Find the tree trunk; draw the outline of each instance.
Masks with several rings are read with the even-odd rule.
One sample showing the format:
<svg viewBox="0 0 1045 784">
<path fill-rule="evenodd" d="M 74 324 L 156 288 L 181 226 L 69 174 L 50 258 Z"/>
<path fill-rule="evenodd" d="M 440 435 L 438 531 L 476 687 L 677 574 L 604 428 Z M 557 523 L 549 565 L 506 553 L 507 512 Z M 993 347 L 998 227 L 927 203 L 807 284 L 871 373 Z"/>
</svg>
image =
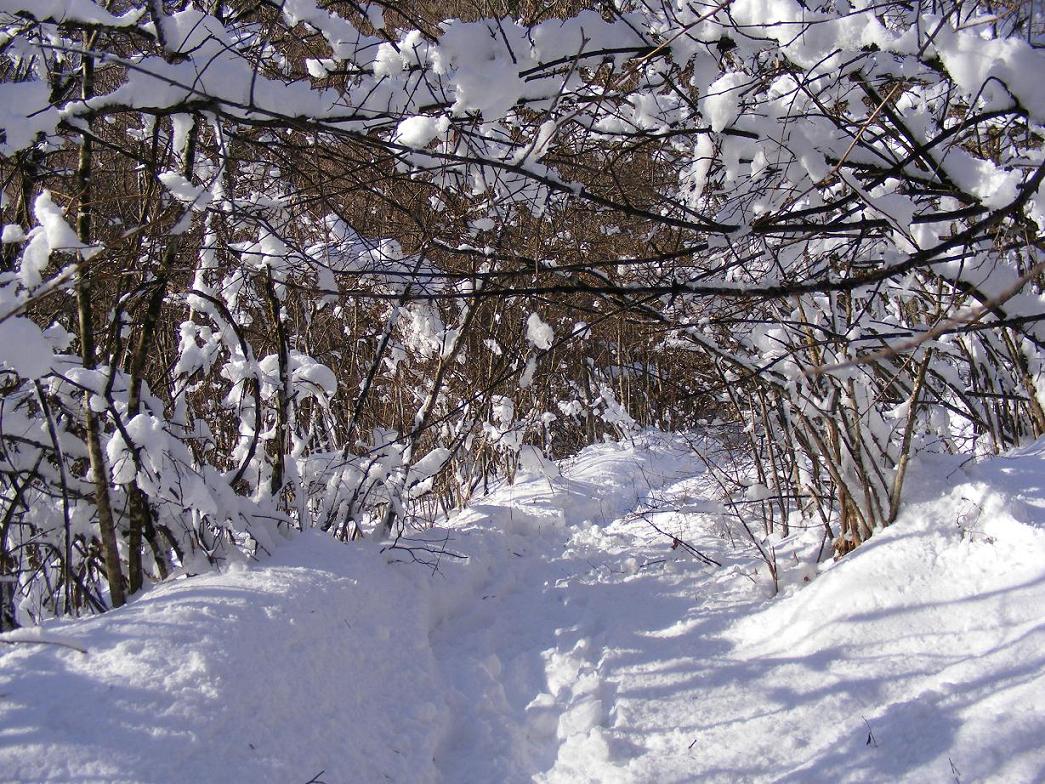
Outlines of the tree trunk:
<svg viewBox="0 0 1045 784">
<path fill-rule="evenodd" d="M 126 602 L 115 525 L 110 496 L 109 476 L 101 444 L 101 431 L 97 417 L 91 406 L 92 392 L 84 391 L 83 404 L 86 423 L 86 438 L 90 470 L 95 492 L 95 503 L 107 578 L 113 607 L 121 606 Z M 94 369 L 96 365 L 94 336 L 91 310 L 92 298 L 90 268 L 81 260 L 76 280 L 76 289 L 81 358 L 85 369 Z M 92 143 L 89 135 L 84 133 L 78 161 L 77 175 L 78 193 L 76 222 L 78 239 L 86 245 L 92 242 L 91 214 L 92 186 Z M 93 58 L 85 53 L 82 68 L 82 98 L 87 101 L 93 93 Z M 84 34 L 84 52 L 89 52 L 94 42 L 94 34 Z"/>
</svg>

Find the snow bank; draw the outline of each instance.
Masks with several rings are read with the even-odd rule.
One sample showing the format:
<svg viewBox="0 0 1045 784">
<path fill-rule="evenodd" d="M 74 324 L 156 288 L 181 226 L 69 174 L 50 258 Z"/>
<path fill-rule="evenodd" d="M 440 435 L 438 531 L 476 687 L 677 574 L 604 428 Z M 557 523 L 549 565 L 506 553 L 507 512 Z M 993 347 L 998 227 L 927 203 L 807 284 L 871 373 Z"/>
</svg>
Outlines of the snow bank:
<svg viewBox="0 0 1045 784">
<path fill-rule="evenodd" d="M 1018 453 L 990 460 L 965 476 L 955 462 L 938 461 L 923 467 L 913 484 L 935 489 L 954 483 L 950 489 L 911 504 L 896 524 L 832 567 L 806 589 L 738 622 L 727 635 L 748 663 L 763 662 L 766 709 L 787 711 L 786 737 L 804 736 L 807 743 L 787 781 L 957 781 L 1036 782 L 1045 780 L 1045 524 L 1045 444 L 1044 440 Z"/>
<path fill-rule="evenodd" d="M 446 721 L 435 664 L 427 647 L 428 623 L 418 591 L 419 570 L 393 569 L 370 547 L 341 546 L 314 532 L 297 536 L 260 567 L 192 578 L 157 588 L 132 604 L 103 616 L 48 627 L 43 637 L 82 647 L 87 654 L 49 644 L 0 645 L 0 780 L 7 782 L 306 782 L 318 773 L 325 782 L 434 782 L 433 752 Z"/>
</svg>

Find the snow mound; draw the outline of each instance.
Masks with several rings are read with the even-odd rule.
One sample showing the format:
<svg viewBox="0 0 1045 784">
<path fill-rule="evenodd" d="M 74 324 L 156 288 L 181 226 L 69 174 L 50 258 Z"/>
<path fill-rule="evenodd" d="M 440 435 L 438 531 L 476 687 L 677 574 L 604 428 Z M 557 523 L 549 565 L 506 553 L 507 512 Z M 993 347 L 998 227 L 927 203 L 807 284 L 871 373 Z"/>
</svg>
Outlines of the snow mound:
<svg viewBox="0 0 1045 784">
<path fill-rule="evenodd" d="M 1045 780 L 1045 558 L 1045 444 L 1045 439 L 1019 452 L 990 460 L 966 474 L 943 461 L 921 468 L 921 486 L 955 483 L 938 496 L 911 503 L 896 524 L 826 571 L 811 586 L 736 623 L 727 635 L 748 662 L 765 662 L 766 705 L 789 710 L 789 721 L 821 751 L 798 764 L 788 781 L 973 781 L 1036 782 Z M 814 734 L 798 728 L 813 721 L 808 705 L 822 705 Z"/>
<path fill-rule="evenodd" d="M 398 601 L 396 597 L 417 595 L 419 573 L 390 569 L 373 549 L 341 546 L 314 532 L 297 536 L 261 567 L 192 578 L 157 588 L 131 604 L 102 616 L 47 627 L 41 638 L 84 648 L 86 654 L 55 644 L 2 645 L 0 663 L 0 780 L 7 782 L 305 782 L 325 770 L 319 779 L 328 782 L 435 781 L 432 754 L 447 720 L 427 642 L 428 623 L 421 603 Z"/>
</svg>

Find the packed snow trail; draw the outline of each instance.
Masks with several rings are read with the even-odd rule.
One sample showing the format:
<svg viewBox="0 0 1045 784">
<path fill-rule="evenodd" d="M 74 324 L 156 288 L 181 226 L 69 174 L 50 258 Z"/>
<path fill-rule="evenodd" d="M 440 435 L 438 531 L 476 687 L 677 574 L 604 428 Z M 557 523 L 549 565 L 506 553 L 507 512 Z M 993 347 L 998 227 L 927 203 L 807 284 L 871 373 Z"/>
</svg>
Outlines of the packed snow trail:
<svg viewBox="0 0 1045 784">
<path fill-rule="evenodd" d="M 699 465 L 683 442 L 660 441 L 655 448 L 609 445 L 587 451 L 559 476 L 541 471 L 495 493 L 451 522 L 463 546 L 472 546 L 468 567 L 477 570 L 478 583 L 469 587 L 463 601 L 474 609 L 449 608 L 432 634 L 432 647 L 453 690 L 450 713 L 458 719 L 437 757 L 445 781 L 612 781 L 619 774 L 614 760 L 627 758 L 632 750 L 626 741 L 616 742 L 606 730 L 615 720 L 615 683 L 605 676 L 605 658 L 637 643 L 629 638 L 644 631 L 646 623 L 674 622 L 694 604 L 685 589 L 705 579 L 697 562 L 682 563 L 681 575 L 666 574 L 670 541 L 644 523 L 626 520 L 664 485 L 699 472 Z M 701 542 L 717 551 L 721 542 Z"/>
<path fill-rule="evenodd" d="M 910 478 L 918 493 L 899 522 L 841 561 L 816 567 L 817 531 L 775 544 L 784 594 L 773 599 L 765 568 L 742 541 L 724 538 L 709 483 L 684 440 L 652 435 L 626 444 L 598 444 L 559 467 L 529 459 L 529 474 L 487 495 L 439 529 L 417 535 L 466 559 L 418 551 L 435 569 L 417 565 L 406 551 L 334 544 L 315 533 L 299 535 L 262 563 L 163 585 L 106 616 L 15 632 L 0 649 L 0 780 L 16 782 L 289 782 L 430 784 L 749 782 L 1041 782 L 1045 770 L 1045 441 L 963 472 L 958 459 L 922 464 Z M 711 567 L 673 545 L 673 535 L 722 564 Z"/>
</svg>

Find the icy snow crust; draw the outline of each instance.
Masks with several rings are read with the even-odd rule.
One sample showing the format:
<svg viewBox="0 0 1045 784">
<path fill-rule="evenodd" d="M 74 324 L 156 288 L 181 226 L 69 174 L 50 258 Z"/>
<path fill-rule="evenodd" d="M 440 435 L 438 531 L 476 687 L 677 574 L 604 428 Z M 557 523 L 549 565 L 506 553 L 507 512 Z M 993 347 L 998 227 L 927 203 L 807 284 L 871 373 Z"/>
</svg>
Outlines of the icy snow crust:
<svg viewBox="0 0 1045 784">
<path fill-rule="evenodd" d="M 1045 441 L 963 472 L 958 461 L 920 466 L 922 494 L 896 525 L 817 577 L 808 556 L 817 532 L 777 545 L 785 595 L 771 600 L 759 561 L 720 538 L 708 484 L 683 440 L 645 435 L 631 444 L 595 446 L 558 467 L 531 460 L 527 476 L 492 493 L 426 537 L 470 558 L 442 560 L 435 573 L 371 544 L 342 546 L 311 532 L 297 536 L 262 563 L 168 584 L 105 616 L 11 633 L 0 650 L 0 780 L 16 782 L 305 782 L 315 776 L 325 782 L 765 782 L 1036 782 L 1045 780 Z M 649 520 L 724 564 L 705 567 L 652 529 Z"/>
</svg>

